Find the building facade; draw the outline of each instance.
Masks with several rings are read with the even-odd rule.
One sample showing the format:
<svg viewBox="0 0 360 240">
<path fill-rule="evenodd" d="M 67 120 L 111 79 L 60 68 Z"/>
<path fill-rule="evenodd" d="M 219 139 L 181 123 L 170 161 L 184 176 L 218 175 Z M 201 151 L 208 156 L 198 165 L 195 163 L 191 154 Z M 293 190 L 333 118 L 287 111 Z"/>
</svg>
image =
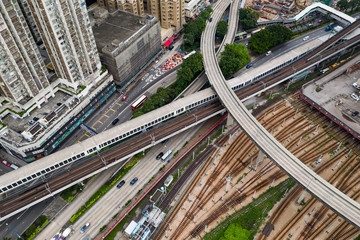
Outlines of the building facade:
<svg viewBox="0 0 360 240">
<path fill-rule="evenodd" d="M 136 15 L 141 16 L 148 14 L 156 17 L 160 23 L 162 28 L 174 28 L 175 31 L 179 31 L 182 27 L 185 22 L 185 0 L 149 0 L 145 1 L 145 5 L 143 0 L 97 0 L 98 5 L 106 9 L 110 12 L 112 12 L 116 9 Z"/>
<path fill-rule="evenodd" d="M 21 102 L 23 103 L 37 95 L 40 91 L 49 86 L 49 82 L 47 78 L 47 73 L 45 66 L 27 23 L 20 9 L 19 5 L 16 1 L 8 0 L 2 0 L 0 3 L 0 85 L 1 95 L 9 100 L 17 103 Z"/>
<path fill-rule="evenodd" d="M 28 3 L 40 33 L 42 40 L 49 55 L 57 76 L 63 80 L 62 83 L 75 90 L 82 85 L 87 86 L 99 76 L 101 65 L 90 23 L 85 2 L 81 0 L 27 0 Z"/>
</svg>

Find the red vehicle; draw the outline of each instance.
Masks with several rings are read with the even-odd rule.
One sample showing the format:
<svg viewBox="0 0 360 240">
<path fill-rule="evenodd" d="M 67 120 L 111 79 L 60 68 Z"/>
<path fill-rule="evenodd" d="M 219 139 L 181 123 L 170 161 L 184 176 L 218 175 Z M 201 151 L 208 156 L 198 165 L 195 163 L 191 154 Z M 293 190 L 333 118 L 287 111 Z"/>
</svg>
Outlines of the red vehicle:
<svg viewBox="0 0 360 240">
<path fill-rule="evenodd" d="M 6 166 L 10 166 L 10 163 L 5 160 L 1 160 L 1 163 L 5 165 Z"/>
<path fill-rule="evenodd" d="M 131 105 L 132 111 L 136 110 L 137 108 L 141 108 L 143 104 L 147 99 L 147 97 L 148 96 L 144 95 L 139 98 Z"/>
<path fill-rule="evenodd" d="M 125 101 L 128 97 L 128 95 L 125 95 L 122 97 L 122 101 Z"/>
</svg>

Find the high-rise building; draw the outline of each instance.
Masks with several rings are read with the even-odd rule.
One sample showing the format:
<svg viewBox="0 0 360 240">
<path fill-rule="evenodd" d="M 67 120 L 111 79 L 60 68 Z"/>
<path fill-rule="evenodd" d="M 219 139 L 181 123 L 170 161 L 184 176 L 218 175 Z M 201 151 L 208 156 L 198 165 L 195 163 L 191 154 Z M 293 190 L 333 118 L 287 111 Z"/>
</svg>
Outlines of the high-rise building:
<svg viewBox="0 0 360 240">
<path fill-rule="evenodd" d="M 140 16 L 144 16 L 146 12 L 151 15 L 155 16 L 161 24 L 161 28 L 174 28 L 176 32 L 180 30 L 185 22 L 185 10 L 184 6 L 185 4 L 185 0 L 128 0 L 97 0 L 98 6 L 105 8 L 110 12 L 112 12 L 116 9 L 134 14 Z"/>
<path fill-rule="evenodd" d="M 101 65 L 97 50 L 88 15 L 86 5 L 84 0 L 27 0 L 37 26 L 56 73 L 58 77 L 62 79 L 62 83 L 77 90 L 80 85 L 87 85 L 93 81 L 98 77 L 101 69 Z"/>
<path fill-rule="evenodd" d="M 37 42 L 37 43 L 41 41 L 41 36 L 34 19 L 33 14 L 27 2 L 27 0 L 17 0 L 27 23 L 28 23 L 28 26 L 34 38 L 35 42 Z"/>
<path fill-rule="evenodd" d="M 1 0 L 0 3 L 0 87 L 1 95 L 16 103 L 24 104 L 30 99 L 37 95 L 40 91 L 49 86 L 45 66 L 31 33 L 27 23 L 23 15 L 17 2 L 13 0 Z"/>
</svg>

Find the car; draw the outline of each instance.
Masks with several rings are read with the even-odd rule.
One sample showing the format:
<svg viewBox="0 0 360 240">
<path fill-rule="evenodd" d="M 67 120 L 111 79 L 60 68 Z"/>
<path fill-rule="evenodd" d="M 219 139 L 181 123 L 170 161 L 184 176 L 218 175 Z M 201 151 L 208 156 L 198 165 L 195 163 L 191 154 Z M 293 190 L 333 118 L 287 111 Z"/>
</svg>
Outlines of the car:
<svg viewBox="0 0 360 240">
<path fill-rule="evenodd" d="M 156 157 L 157 160 L 161 159 L 161 157 L 165 154 L 162 152 L 160 152 Z"/>
<path fill-rule="evenodd" d="M 116 125 L 119 121 L 119 119 L 117 118 L 112 121 L 112 125 Z"/>
<path fill-rule="evenodd" d="M 359 96 L 354 93 L 352 93 L 351 96 L 354 100 L 359 101 Z"/>
<path fill-rule="evenodd" d="M 305 41 L 309 39 L 309 36 L 307 36 L 303 38 L 303 41 Z"/>
<path fill-rule="evenodd" d="M 125 95 L 122 97 L 122 101 L 125 101 L 128 97 L 128 95 Z"/>
<path fill-rule="evenodd" d="M 123 179 L 117 186 L 117 188 L 121 188 L 125 183 L 125 181 Z"/>
<path fill-rule="evenodd" d="M 83 233 L 89 228 L 90 224 L 88 221 L 80 230 L 80 233 Z"/>
<path fill-rule="evenodd" d="M 266 56 L 268 56 L 273 52 L 270 51 L 269 50 L 266 54 Z"/>
<path fill-rule="evenodd" d="M 317 23 L 322 23 L 324 21 L 321 19 L 317 21 L 319 22 Z"/>
<path fill-rule="evenodd" d="M 354 82 L 352 86 L 357 89 L 360 90 L 360 85 L 358 85 L 355 81 L 355 84 Z"/>
<path fill-rule="evenodd" d="M 15 170 L 19 168 L 17 165 L 13 164 L 12 164 L 9 166 Z"/>
<path fill-rule="evenodd" d="M 5 165 L 6 166 L 10 166 L 10 163 L 5 160 L 1 160 L 1 163 Z"/>
<path fill-rule="evenodd" d="M 356 116 L 360 113 L 358 111 L 354 111 L 352 114 L 352 116 Z"/>
<path fill-rule="evenodd" d="M 167 143 L 169 139 L 166 139 L 161 142 L 163 144 Z"/>
<path fill-rule="evenodd" d="M 253 63 L 251 62 L 245 67 L 248 69 L 252 67 Z"/>
<path fill-rule="evenodd" d="M 170 47 L 169 45 L 169 50 L 171 50 L 175 47 L 171 45 Z"/>
<path fill-rule="evenodd" d="M 130 183 L 130 185 L 133 185 L 137 182 L 138 178 L 136 176 Z"/>
<path fill-rule="evenodd" d="M 212 22 L 212 18 L 211 19 L 210 17 L 209 22 Z"/>
</svg>

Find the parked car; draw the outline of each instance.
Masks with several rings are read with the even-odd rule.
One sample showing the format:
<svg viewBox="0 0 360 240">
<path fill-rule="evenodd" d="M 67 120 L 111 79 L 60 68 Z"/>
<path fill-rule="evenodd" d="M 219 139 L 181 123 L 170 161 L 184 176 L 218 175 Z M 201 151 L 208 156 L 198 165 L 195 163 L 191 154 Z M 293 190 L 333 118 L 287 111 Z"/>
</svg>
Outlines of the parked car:
<svg viewBox="0 0 360 240">
<path fill-rule="evenodd" d="M 1 163 L 5 165 L 6 166 L 10 166 L 10 163 L 5 160 L 1 160 Z"/>
<path fill-rule="evenodd" d="M 160 152 L 156 157 L 157 160 L 161 159 L 161 157 L 165 154 L 162 152 Z"/>
<path fill-rule="evenodd" d="M 309 39 L 309 36 L 307 36 L 303 38 L 303 41 L 305 41 Z"/>
<path fill-rule="evenodd" d="M 11 164 L 10 167 L 15 170 L 19 168 L 17 165 L 13 164 Z"/>
<path fill-rule="evenodd" d="M 89 228 L 90 224 L 89 222 L 87 223 L 80 229 L 80 233 L 83 233 Z"/>
<path fill-rule="evenodd" d="M 125 95 L 122 97 L 122 101 L 125 101 L 128 97 L 128 95 Z"/>
<path fill-rule="evenodd" d="M 112 125 L 116 125 L 119 121 L 119 119 L 117 118 L 112 121 Z"/>
<path fill-rule="evenodd" d="M 211 19 L 210 17 L 209 22 L 212 22 L 212 18 Z"/>
<path fill-rule="evenodd" d="M 123 179 L 117 186 L 117 188 L 121 188 L 125 183 L 125 181 Z"/>
<path fill-rule="evenodd" d="M 356 116 L 360 113 L 358 111 L 354 111 L 352 114 L 352 116 Z"/>
<path fill-rule="evenodd" d="M 354 84 L 353 82 L 353 87 L 359 90 L 360 90 L 360 85 L 357 85 L 356 81 Z"/>
<path fill-rule="evenodd" d="M 130 185 L 133 185 L 137 182 L 138 178 L 136 176 L 130 183 Z"/>
<path fill-rule="evenodd" d="M 273 52 L 270 51 L 269 50 L 266 54 L 266 56 L 268 56 Z"/>
<path fill-rule="evenodd" d="M 354 100 L 359 101 L 359 96 L 354 93 L 352 93 L 351 96 Z"/>
<path fill-rule="evenodd" d="M 253 63 L 251 62 L 245 67 L 248 69 L 251 67 L 252 67 Z"/>
</svg>

